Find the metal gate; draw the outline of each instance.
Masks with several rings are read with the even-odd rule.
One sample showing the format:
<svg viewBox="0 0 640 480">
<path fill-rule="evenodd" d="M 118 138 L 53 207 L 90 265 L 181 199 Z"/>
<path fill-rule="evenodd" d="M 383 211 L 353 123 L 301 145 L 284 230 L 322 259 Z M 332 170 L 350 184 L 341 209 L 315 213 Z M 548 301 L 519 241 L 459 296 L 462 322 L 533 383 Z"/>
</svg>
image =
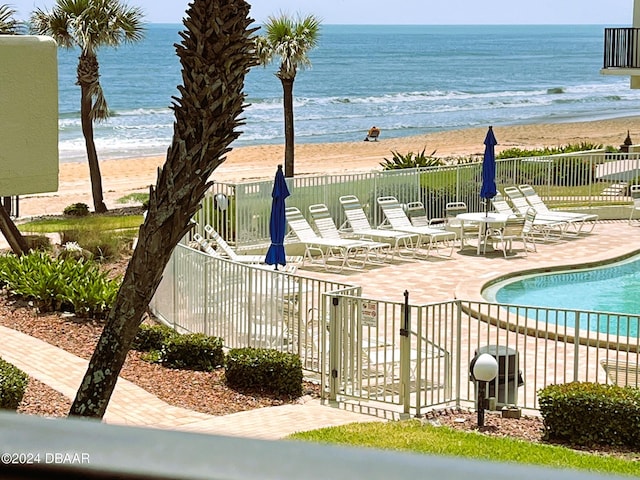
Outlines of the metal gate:
<svg viewBox="0 0 640 480">
<path fill-rule="evenodd" d="M 328 325 L 328 370 L 329 400 L 336 400 L 341 397 L 401 406 L 404 413 L 419 413 L 422 407 L 448 403 L 453 400 L 451 385 L 452 379 L 450 351 L 433 342 L 430 334 L 440 329 L 440 321 L 429 314 L 429 306 L 410 306 L 407 291 L 404 302 L 390 302 L 343 295 L 325 295 L 325 303 Z"/>
</svg>

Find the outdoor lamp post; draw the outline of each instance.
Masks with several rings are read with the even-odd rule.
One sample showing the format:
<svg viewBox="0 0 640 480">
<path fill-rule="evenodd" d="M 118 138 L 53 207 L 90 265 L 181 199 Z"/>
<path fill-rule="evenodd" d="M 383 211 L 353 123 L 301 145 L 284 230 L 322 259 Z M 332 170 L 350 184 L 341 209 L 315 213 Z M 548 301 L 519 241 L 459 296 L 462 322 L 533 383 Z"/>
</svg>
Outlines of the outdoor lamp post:
<svg viewBox="0 0 640 480">
<path fill-rule="evenodd" d="M 484 426 L 484 416 L 486 389 L 486 383 L 494 380 L 498 373 L 498 365 L 497 361 L 492 355 L 485 353 L 477 355 L 471 360 L 470 369 L 472 378 L 478 383 L 477 394 L 477 419 L 478 427 Z"/>
</svg>

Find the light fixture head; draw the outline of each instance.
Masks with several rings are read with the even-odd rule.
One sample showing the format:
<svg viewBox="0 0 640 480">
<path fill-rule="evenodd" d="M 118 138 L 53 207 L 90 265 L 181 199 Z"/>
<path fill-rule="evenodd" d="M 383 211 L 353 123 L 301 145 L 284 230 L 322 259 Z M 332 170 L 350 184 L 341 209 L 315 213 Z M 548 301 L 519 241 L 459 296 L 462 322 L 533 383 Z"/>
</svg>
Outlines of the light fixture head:
<svg viewBox="0 0 640 480">
<path fill-rule="evenodd" d="M 493 380 L 498 374 L 498 362 L 492 355 L 485 353 L 475 356 L 471 364 L 471 371 L 473 378 L 477 381 L 483 381 L 488 382 Z"/>
</svg>

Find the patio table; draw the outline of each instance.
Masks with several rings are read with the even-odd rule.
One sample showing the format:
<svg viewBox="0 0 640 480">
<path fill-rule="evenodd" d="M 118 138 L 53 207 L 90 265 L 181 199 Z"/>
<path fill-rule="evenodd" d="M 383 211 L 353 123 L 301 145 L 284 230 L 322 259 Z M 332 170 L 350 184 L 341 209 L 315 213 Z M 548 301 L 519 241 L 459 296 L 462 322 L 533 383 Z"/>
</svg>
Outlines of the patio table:
<svg viewBox="0 0 640 480">
<path fill-rule="evenodd" d="M 477 255 L 480 255 L 481 251 L 481 245 L 483 240 L 486 241 L 486 233 L 488 228 L 491 227 L 502 226 L 507 222 L 509 215 L 490 212 L 467 212 L 456 215 L 456 217 L 460 222 L 461 231 L 464 231 L 464 222 L 480 224 L 481 226 L 479 233 L 477 245 Z"/>
</svg>

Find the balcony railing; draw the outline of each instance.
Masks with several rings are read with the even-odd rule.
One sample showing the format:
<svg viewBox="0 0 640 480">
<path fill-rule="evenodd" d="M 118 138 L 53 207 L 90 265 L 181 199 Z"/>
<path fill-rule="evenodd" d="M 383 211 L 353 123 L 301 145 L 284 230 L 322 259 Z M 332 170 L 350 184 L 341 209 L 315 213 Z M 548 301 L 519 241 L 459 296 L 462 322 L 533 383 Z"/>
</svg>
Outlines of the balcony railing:
<svg viewBox="0 0 640 480">
<path fill-rule="evenodd" d="M 639 46 L 640 32 L 640 28 L 605 28 L 604 59 L 603 69 L 624 68 L 631 69 L 640 68 L 640 50 Z"/>
</svg>

